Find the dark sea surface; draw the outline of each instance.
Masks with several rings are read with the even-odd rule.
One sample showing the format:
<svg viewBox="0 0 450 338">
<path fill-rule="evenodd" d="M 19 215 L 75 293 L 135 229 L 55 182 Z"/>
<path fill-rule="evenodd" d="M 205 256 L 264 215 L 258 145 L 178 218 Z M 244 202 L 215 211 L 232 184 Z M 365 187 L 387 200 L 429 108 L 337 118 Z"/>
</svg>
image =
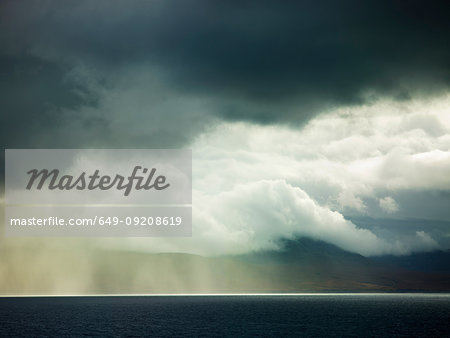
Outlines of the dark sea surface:
<svg viewBox="0 0 450 338">
<path fill-rule="evenodd" d="M 418 337 L 450 337 L 450 294 L 393 294 L 371 295 L 346 294 L 339 295 L 251 296 L 118 296 L 86 297 L 14 297 L 0 298 L 0 337 L 17 336 L 35 337 L 40 336 L 56 336 L 61 337 L 78 336 L 153 336 L 157 337 L 240 336 L 250 337 L 261 336 L 311 336 L 315 337 L 328 336 L 373 337 L 403 336 Z"/>
</svg>

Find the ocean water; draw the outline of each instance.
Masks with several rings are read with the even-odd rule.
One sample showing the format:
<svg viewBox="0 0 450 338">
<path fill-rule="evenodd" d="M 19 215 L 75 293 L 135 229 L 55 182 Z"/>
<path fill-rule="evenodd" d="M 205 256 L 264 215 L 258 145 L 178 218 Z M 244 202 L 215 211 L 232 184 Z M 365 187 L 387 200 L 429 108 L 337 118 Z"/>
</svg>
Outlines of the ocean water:
<svg viewBox="0 0 450 338">
<path fill-rule="evenodd" d="M 143 336 L 166 337 L 229 336 L 255 337 L 260 336 L 307 336 L 320 337 L 324 336 L 371 337 L 407 336 L 412 337 L 443 337 L 450 336 L 450 295 L 426 294 L 395 294 L 371 295 L 345 294 L 347 295 L 233 296 L 112 296 L 90 297 L 14 297 L 0 298 L 0 337 L 17 336 L 35 337 L 42 336 L 74 337 L 85 336 L 123 336 L 132 337 Z"/>
</svg>

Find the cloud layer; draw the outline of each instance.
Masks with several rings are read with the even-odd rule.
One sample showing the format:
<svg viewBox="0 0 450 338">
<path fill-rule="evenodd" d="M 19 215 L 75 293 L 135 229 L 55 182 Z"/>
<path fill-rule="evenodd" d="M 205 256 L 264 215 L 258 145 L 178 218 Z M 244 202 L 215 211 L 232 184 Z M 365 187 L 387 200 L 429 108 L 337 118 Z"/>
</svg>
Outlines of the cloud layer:
<svg viewBox="0 0 450 338">
<path fill-rule="evenodd" d="M 147 239 L 131 240 L 129 246 L 150 251 L 179 251 L 210 255 L 235 254 L 258 250 L 282 249 L 282 240 L 308 237 L 334 244 L 346 250 L 366 255 L 403 254 L 420 251 L 450 248 L 449 231 L 450 214 L 447 207 L 450 202 L 450 143 L 449 96 L 426 102 L 397 103 L 388 101 L 358 108 L 340 109 L 312 120 L 302 130 L 279 126 L 258 126 L 246 123 L 224 123 L 198 137 L 192 145 L 194 152 L 193 239 Z"/>
<path fill-rule="evenodd" d="M 0 11 L 0 94 L 2 98 L 0 141 L 4 148 L 162 148 L 191 147 L 194 151 L 194 236 L 191 240 L 161 239 L 130 240 L 119 245 L 153 251 L 181 251 L 208 254 L 226 254 L 275 248 L 282 239 L 307 236 L 324 240 L 349 250 L 369 255 L 388 253 L 400 254 L 435 248 L 449 248 L 450 150 L 450 53 L 448 41 L 450 28 L 445 1 L 355 1 L 249 2 L 169 1 L 50 1 L 30 2 L 2 1 Z M 392 226 L 396 221 L 414 219 L 406 227 Z"/>
<path fill-rule="evenodd" d="M 450 58 L 447 40 L 450 33 L 444 2 L 430 1 L 425 5 L 420 1 L 348 1 L 341 3 L 330 1 L 283 2 L 269 1 L 248 2 L 170 1 L 95 1 L 42 1 L 38 3 L 3 1 L 1 5 L 0 58 L 2 77 L 0 88 L 4 96 L 5 113 L 2 117 L 2 144 L 21 146 L 32 142 L 38 146 L 49 146 L 55 137 L 69 147 L 96 146 L 157 147 L 163 144 L 176 147 L 186 142 L 218 119 L 272 123 L 301 124 L 322 111 L 340 106 L 359 105 L 385 96 L 401 100 L 419 96 L 437 95 L 448 90 Z M 16 127 L 24 119 L 30 123 Z"/>
</svg>

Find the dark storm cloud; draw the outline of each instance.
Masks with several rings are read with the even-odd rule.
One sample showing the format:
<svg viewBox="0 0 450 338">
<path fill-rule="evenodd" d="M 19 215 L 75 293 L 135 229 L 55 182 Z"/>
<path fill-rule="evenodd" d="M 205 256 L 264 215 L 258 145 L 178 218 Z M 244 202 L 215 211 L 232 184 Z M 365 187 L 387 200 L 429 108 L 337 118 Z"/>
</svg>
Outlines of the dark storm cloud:
<svg viewBox="0 0 450 338">
<path fill-rule="evenodd" d="M 118 78 L 132 67 L 151 67 L 163 74 L 164 88 L 169 95 L 188 95 L 205 97 L 216 102 L 208 114 L 231 120 L 249 120 L 262 123 L 286 122 L 301 123 L 328 107 L 359 104 L 382 95 L 404 99 L 414 95 L 432 94 L 447 89 L 450 82 L 450 27 L 445 2 L 399 1 L 303 1 L 299 2 L 253 1 L 94 1 L 55 1 L 21 2 L 3 2 L 1 10 L 2 94 L 6 100 L 2 137 L 2 142 L 14 145 L 13 138 L 32 139 L 32 130 L 45 140 L 45 131 L 55 123 L 69 123 L 57 117 L 58 108 L 95 105 L 96 92 L 65 80 L 65 73 L 81 64 L 91 71 L 105 88 L 114 88 Z M 91 128 L 108 129 L 102 118 L 91 120 Z M 18 120 L 30 122 L 15 131 Z M 85 119 L 80 125 L 89 124 Z"/>
<path fill-rule="evenodd" d="M 57 64 L 26 56 L 10 57 L 2 56 L 0 60 L 1 65 L 0 72 L 0 89 L 2 97 L 2 113 L 0 117 L 0 125 L 9 128 L 0 134 L 1 143 L 6 144 L 10 147 L 20 147 L 21 143 L 14 143 L 14 139 L 36 146 L 45 146 L 45 133 L 37 138 L 36 131 L 41 130 L 51 130 L 60 126 L 63 120 L 61 114 L 60 107 L 73 108 L 80 104 L 83 88 L 78 88 L 64 80 L 64 69 Z M 94 98 L 88 99 L 84 95 L 84 99 L 94 103 Z M 64 140 L 60 139 L 60 145 L 64 145 Z M 12 134 L 16 138 L 11 138 Z"/>
</svg>

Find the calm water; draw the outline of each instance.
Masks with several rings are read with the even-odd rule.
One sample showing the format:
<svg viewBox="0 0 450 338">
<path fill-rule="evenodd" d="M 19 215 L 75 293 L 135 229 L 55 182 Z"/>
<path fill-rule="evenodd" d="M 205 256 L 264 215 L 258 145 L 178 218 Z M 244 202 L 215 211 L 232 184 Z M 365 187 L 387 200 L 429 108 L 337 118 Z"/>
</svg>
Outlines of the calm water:
<svg viewBox="0 0 450 338">
<path fill-rule="evenodd" d="M 0 298 L 0 336 L 108 336 L 271 336 L 381 336 L 406 336 L 441 337 L 450 336 L 450 295 L 300 295 L 296 296 L 171 296 L 74 297 L 4 298 Z"/>
</svg>

